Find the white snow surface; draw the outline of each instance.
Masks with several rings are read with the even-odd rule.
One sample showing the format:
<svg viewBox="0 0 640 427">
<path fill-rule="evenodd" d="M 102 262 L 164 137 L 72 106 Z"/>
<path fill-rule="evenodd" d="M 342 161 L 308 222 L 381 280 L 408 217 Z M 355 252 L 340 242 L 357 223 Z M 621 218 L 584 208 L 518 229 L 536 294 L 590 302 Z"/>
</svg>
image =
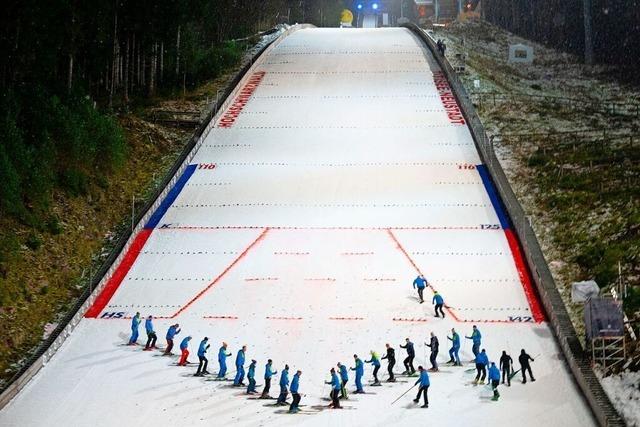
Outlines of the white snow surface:
<svg viewBox="0 0 640 427">
<path fill-rule="evenodd" d="M 232 128 L 214 128 L 191 163 L 216 163 L 215 169 L 198 169 L 160 223 L 171 224 L 167 229 L 156 228 L 105 311 L 178 316 L 154 321 L 161 345 L 168 325 L 178 322 L 183 330 L 175 342 L 191 334 L 191 362 L 202 336 L 210 337 L 210 371 L 217 372 L 216 354 L 222 340 L 229 342 L 231 374 L 237 349 L 247 343 L 247 360 L 258 359 L 257 380 L 261 385 L 266 358 L 272 358 L 278 372 L 288 362 L 292 373 L 301 368 L 302 405 L 326 405 L 328 370 L 339 361 L 353 367 L 353 353 L 368 359 L 370 349 L 383 355 L 385 342 L 395 346 L 400 373 L 405 353 L 398 345 L 410 336 L 417 345 L 417 364 L 428 365 L 425 341 L 432 330 L 440 337 L 440 363 L 448 361 L 446 335 L 453 328 L 468 336 L 475 321 L 491 360 L 497 361 L 502 350 L 509 350 L 515 361 L 521 348 L 536 358 L 532 368 L 538 381 L 524 385 L 515 377 L 511 388 L 501 387 L 501 401 L 490 402 L 491 391 L 484 386 L 470 387 L 472 363 L 460 368 L 442 366 L 442 373 L 432 374 L 428 410 L 413 404 L 415 389 L 391 405 L 413 382 L 366 386 L 373 368 L 367 364 L 364 389 L 375 394 L 352 395 L 345 410 L 327 410 L 310 415 L 283 415 L 260 400 L 248 400 L 241 389 L 191 376 L 196 368 L 170 366 L 177 360 L 125 346 L 130 330 L 129 319 L 84 319 L 54 357 L 0 414 L 1 426 L 224 425 L 369 425 L 530 426 L 590 426 L 595 424 L 546 323 L 486 323 L 531 314 L 504 232 L 479 226 L 499 222 L 477 171 L 458 167 L 481 162 L 467 127 L 449 123 L 434 85 L 432 71 L 438 70 L 432 56 L 407 29 L 305 29 L 293 32 L 254 65 L 253 71 L 264 71 L 266 75 Z M 411 286 L 419 268 L 461 320 L 434 318 L 429 289 L 426 304 L 418 304 Z M 463 339 L 461 357 L 465 363 L 472 359 L 470 340 Z M 276 374 L 271 395 L 279 393 Z M 379 374 L 386 380 L 385 360 Z M 195 298 L 218 277 L 213 286 Z M 146 339 L 143 326 L 139 342 Z"/>
<path fill-rule="evenodd" d="M 602 378 L 601 379 L 602 386 L 616 408 L 624 418 L 629 427 L 640 427 L 640 372 L 633 372 L 628 371 Z"/>
</svg>

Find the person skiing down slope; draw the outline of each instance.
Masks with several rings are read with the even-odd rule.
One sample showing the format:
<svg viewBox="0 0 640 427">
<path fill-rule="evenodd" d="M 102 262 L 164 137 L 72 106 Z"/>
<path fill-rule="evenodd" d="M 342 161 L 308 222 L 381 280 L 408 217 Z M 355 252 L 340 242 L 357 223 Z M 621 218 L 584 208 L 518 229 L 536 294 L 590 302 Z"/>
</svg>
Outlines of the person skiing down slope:
<svg viewBox="0 0 640 427">
<path fill-rule="evenodd" d="M 262 394 L 261 393 L 261 398 L 266 399 L 270 398 L 269 393 L 270 389 L 271 379 L 273 375 L 277 374 L 277 371 L 272 371 L 272 360 L 268 358 L 268 362 L 265 366 L 265 372 L 264 377 L 265 383 Z"/>
<path fill-rule="evenodd" d="M 243 382 L 245 373 L 244 369 L 245 357 L 246 349 L 247 349 L 246 345 L 242 345 L 244 346 L 238 351 L 235 363 L 236 369 L 236 375 L 234 379 L 234 386 L 243 386 L 244 384 Z"/>
<path fill-rule="evenodd" d="M 525 384 L 526 382 L 526 373 L 528 370 L 531 381 L 534 382 L 535 378 L 533 377 L 531 368 L 529 362 L 534 360 L 531 356 L 526 353 L 523 348 L 520 355 L 518 359 L 521 367 L 522 376 L 523 378 L 522 383 Z"/>
<path fill-rule="evenodd" d="M 140 323 L 141 323 L 141 317 L 139 312 L 136 312 L 135 316 L 132 319 L 131 325 L 131 329 L 132 333 L 128 343 L 128 345 L 136 345 L 139 335 L 139 331 L 138 331 Z"/>
<path fill-rule="evenodd" d="M 219 371 L 217 375 L 217 379 L 221 379 L 225 378 L 227 370 L 226 362 L 226 358 L 232 355 L 232 353 L 225 353 L 228 346 L 226 342 L 223 342 L 220 348 L 218 353 Z"/>
<path fill-rule="evenodd" d="M 180 333 L 180 331 L 179 324 L 175 324 L 170 326 L 168 329 L 166 336 L 167 346 L 165 350 L 164 355 L 172 355 L 172 351 L 174 343 L 173 344 L 174 337 Z"/>
<path fill-rule="evenodd" d="M 498 387 L 500 383 L 500 370 L 496 366 L 494 362 L 491 362 L 491 366 L 490 366 L 488 375 L 493 391 L 494 395 L 492 399 L 493 401 L 497 401 L 500 396 L 499 390 L 498 392 Z"/>
<path fill-rule="evenodd" d="M 423 296 L 424 290 L 428 284 L 427 280 L 421 275 L 419 275 L 413 282 L 413 289 L 417 288 L 418 293 L 421 305 L 423 302 L 424 304 L 424 300 Z"/>
<path fill-rule="evenodd" d="M 413 401 L 414 403 L 418 403 L 420 399 L 422 393 L 424 393 L 424 404 L 421 406 L 424 408 L 428 408 L 428 390 L 430 383 L 429 377 L 426 369 L 419 365 L 418 369 L 420 373 L 418 380 L 415 383 L 415 385 L 420 385 L 417 396 Z"/>
<path fill-rule="evenodd" d="M 448 340 L 452 341 L 452 346 L 449 351 L 450 359 L 448 363 L 452 363 L 456 366 L 461 366 L 459 355 L 460 343 L 460 337 L 453 327 L 451 330 L 452 334 L 452 337 L 447 337 Z"/>
<path fill-rule="evenodd" d="M 381 365 L 379 357 L 377 353 L 372 350 L 370 351 L 371 359 L 367 361 L 364 362 L 367 363 L 371 363 L 374 367 L 373 375 L 374 377 L 374 381 L 372 385 L 376 386 L 381 384 L 380 383 L 377 376 L 377 374 Z"/>
<path fill-rule="evenodd" d="M 346 385 L 347 384 L 349 379 L 348 374 L 348 370 L 347 366 L 342 364 L 339 361 L 337 365 L 338 366 L 340 374 L 341 384 L 341 398 L 346 399 L 348 399 L 348 395 Z"/>
<path fill-rule="evenodd" d="M 288 376 L 289 370 L 289 366 L 285 363 L 285 367 L 281 374 L 279 383 L 280 387 L 280 394 L 276 403 L 276 404 L 281 405 L 286 404 L 286 400 L 288 396 L 288 390 L 287 388 L 289 384 L 289 380 Z"/>
<path fill-rule="evenodd" d="M 191 336 L 188 336 L 184 338 L 180 344 L 181 356 L 180 360 L 178 364 L 180 366 L 185 366 L 189 363 L 187 360 L 189 354 L 188 347 L 189 343 L 192 338 Z"/>
<path fill-rule="evenodd" d="M 199 359 L 199 365 L 195 376 L 203 376 L 210 373 L 207 369 L 208 365 L 208 360 L 205 355 L 210 346 L 208 343 L 208 337 L 205 337 L 201 342 L 199 346 L 197 355 Z"/>
<path fill-rule="evenodd" d="M 406 338 L 406 345 L 400 345 L 401 348 L 406 349 L 407 353 L 407 357 L 404 361 L 405 370 L 402 375 L 408 375 L 410 376 L 415 374 L 415 369 L 413 366 L 413 361 L 415 357 L 415 352 L 414 345 L 409 338 Z"/>
<path fill-rule="evenodd" d="M 250 365 L 248 369 L 247 377 L 249 382 L 246 393 L 248 394 L 252 394 L 257 393 L 256 386 L 255 376 L 256 360 L 252 360 Z"/>
<path fill-rule="evenodd" d="M 329 406 L 335 409 L 339 409 L 341 408 L 338 396 L 340 392 L 341 387 L 341 383 L 339 378 L 334 368 L 331 368 L 330 372 L 331 374 L 331 380 L 324 383 L 332 385 L 331 396 L 332 402 Z"/>
<path fill-rule="evenodd" d="M 477 373 L 476 377 L 474 381 L 474 384 L 484 383 L 486 377 L 487 371 L 487 367 L 489 364 L 489 360 L 487 355 L 485 349 L 481 349 L 483 350 L 476 356 L 475 362 Z"/>
<path fill-rule="evenodd" d="M 358 357 L 355 353 L 354 355 L 355 367 L 351 368 L 350 369 L 356 372 L 355 385 L 356 383 L 356 390 L 353 394 L 361 394 L 365 393 L 363 389 L 362 380 L 364 373 L 364 365 L 362 361 Z"/>
<path fill-rule="evenodd" d="M 471 335 L 472 336 L 465 336 L 466 339 L 471 339 L 473 343 L 472 350 L 474 357 L 477 357 L 480 350 L 481 342 L 481 334 L 476 325 L 473 325 L 473 331 Z"/>
<path fill-rule="evenodd" d="M 144 349 L 146 351 L 148 351 L 156 348 L 157 335 L 154 330 L 152 320 L 153 320 L 152 315 L 149 315 L 145 322 L 145 327 L 148 339 Z"/>
<path fill-rule="evenodd" d="M 500 364 L 500 368 L 502 372 L 502 384 L 505 384 L 505 378 L 507 382 L 507 386 L 511 386 L 510 385 L 511 374 L 513 369 L 513 361 L 511 357 L 504 350 L 499 362 Z"/>
<path fill-rule="evenodd" d="M 444 302 L 443 298 L 436 290 L 432 299 L 432 304 L 436 305 L 435 306 L 435 317 L 440 317 L 439 312 L 442 316 L 442 318 L 446 318 L 443 310 Z"/>
<path fill-rule="evenodd" d="M 294 375 L 291 384 L 290 389 L 293 399 L 289 409 L 289 413 L 290 412 L 294 413 L 299 411 L 299 405 L 301 398 L 301 396 L 298 391 L 299 389 L 299 380 L 302 373 L 299 369 Z"/>
<path fill-rule="evenodd" d="M 390 382 L 395 382 L 395 376 L 394 378 L 393 368 L 396 362 L 395 357 L 395 350 L 387 343 L 386 345 L 385 343 L 386 349 L 386 355 L 381 358 L 383 359 L 387 359 L 388 363 L 388 371 L 389 377 L 387 381 Z"/>
<path fill-rule="evenodd" d="M 430 353 L 430 362 L 432 366 L 430 371 L 435 372 L 439 371 L 436 358 L 438 354 L 439 348 L 439 343 L 438 339 L 434 333 L 435 332 L 431 332 L 430 335 L 431 336 L 429 344 L 425 342 L 425 345 L 430 348 L 431 352 Z"/>
</svg>

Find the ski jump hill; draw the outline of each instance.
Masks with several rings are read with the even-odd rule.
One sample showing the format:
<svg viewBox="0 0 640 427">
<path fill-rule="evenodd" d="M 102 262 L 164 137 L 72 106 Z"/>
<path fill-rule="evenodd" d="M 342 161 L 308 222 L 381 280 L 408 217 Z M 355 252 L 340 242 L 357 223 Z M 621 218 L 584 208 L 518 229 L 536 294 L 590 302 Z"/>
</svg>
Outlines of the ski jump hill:
<svg viewBox="0 0 640 427">
<path fill-rule="evenodd" d="M 375 425 L 526 426 L 593 426 L 596 421 L 570 372 L 531 283 L 518 242 L 446 80 L 430 50 L 408 29 L 326 29 L 300 28 L 281 36 L 258 58 L 213 121 L 154 210 L 138 228 L 80 322 L 59 349 L 0 414 L 0 426 L 26 426 L 237 425 L 371 426 Z M 291 415 L 263 400 L 248 400 L 243 388 L 194 376 L 196 366 L 176 367 L 177 358 L 127 345 L 132 317 L 137 312 L 154 316 L 160 346 L 169 325 L 179 322 L 182 332 L 175 340 L 192 335 L 190 361 L 195 361 L 199 340 L 210 337 L 209 370 L 217 373 L 217 351 L 223 341 L 229 343 L 229 377 L 235 373 L 235 353 L 246 343 L 248 360 L 257 359 L 257 384 L 261 384 L 267 358 L 280 373 L 286 362 L 293 373 L 300 368 L 303 414 Z M 354 353 L 365 361 L 371 349 L 383 356 L 386 342 L 395 347 L 398 374 L 406 354 L 399 346 L 409 336 L 416 345 L 416 365 L 428 366 L 428 349 L 423 345 L 432 330 L 439 337 L 441 372 L 431 374 L 430 407 L 424 410 L 412 402 L 417 388 L 390 404 L 413 384 L 415 377 L 371 388 L 372 366 L 365 366 L 365 395 L 351 395 L 343 410 L 320 410 L 329 392 L 329 369 L 339 362 L 354 367 Z M 490 360 L 497 362 L 503 349 L 515 360 L 523 348 L 536 359 L 532 366 L 537 382 L 522 384 L 518 374 L 510 387 L 500 386 L 501 400 L 490 402 L 491 389 L 472 384 L 471 327 L 477 324 Z M 461 368 L 446 365 L 452 327 L 462 335 Z M 431 284 L 421 305 L 411 284 L 420 272 Z M 435 318 L 431 298 L 434 289 L 444 296 L 446 319 Z M 271 393 L 277 396 L 279 373 L 274 378 Z M 387 378 L 385 360 L 379 377 Z M 147 340 L 141 325 L 139 343 Z"/>
</svg>

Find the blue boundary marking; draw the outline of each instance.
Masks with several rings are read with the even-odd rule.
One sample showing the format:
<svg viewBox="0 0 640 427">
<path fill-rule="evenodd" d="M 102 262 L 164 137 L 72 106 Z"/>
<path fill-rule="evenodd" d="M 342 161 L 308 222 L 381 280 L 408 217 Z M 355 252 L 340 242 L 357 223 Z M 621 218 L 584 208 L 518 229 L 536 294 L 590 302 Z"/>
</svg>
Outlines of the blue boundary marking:
<svg viewBox="0 0 640 427">
<path fill-rule="evenodd" d="M 506 230 L 511 228 L 511 224 L 508 216 L 505 210 L 492 181 L 488 171 L 485 165 L 482 164 L 476 165 L 476 167 L 484 185 L 486 192 L 487 192 L 499 220 L 502 229 Z"/>
<path fill-rule="evenodd" d="M 152 229 L 156 227 L 178 196 L 188 181 L 195 171 L 198 165 L 196 164 L 192 164 L 187 166 L 183 173 L 177 181 L 172 189 L 168 193 L 160 205 L 153 214 L 145 226 L 146 229 Z"/>
</svg>

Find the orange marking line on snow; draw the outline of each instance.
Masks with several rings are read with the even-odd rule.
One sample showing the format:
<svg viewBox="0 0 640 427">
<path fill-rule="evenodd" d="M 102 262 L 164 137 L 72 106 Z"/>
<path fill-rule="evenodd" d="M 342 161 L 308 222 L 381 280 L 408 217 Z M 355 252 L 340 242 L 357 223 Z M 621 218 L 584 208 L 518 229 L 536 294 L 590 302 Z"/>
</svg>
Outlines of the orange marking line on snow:
<svg viewBox="0 0 640 427">
<path fill-rule="evenodd" d="M 223 315 L 219 316 L 203 316 L 203 319 L 223 319 L 236 320 L 239 318 L 236 316 L 228 316 Z"/>
<path fill-rule="evenodd" d="M 275 252 L 272 254 L 277 255 L 283 255 L 298 256 L 302 256 L 309 255 L 309 252 Z"/>
<path fill-rule="evenodd" d="M 280 280 L 277 278 L 268 277 L 264 278 L 247 278 L 243 279 L 247 282 L 264 281 L 276 281 Z"/>
<path fill-rule="evenodd" d="M 391 320 L 401 322 L 426 322 L 429 320 L 426 318 L 395 318 L 395 317 Z"/>
<path fill-rule="evenodd" d="M 341 253 L 341 255 L 348 256 L 357 256 L 372 255 L 375 253 L 373 252 L 343 252 L 345 253 Z"/>
<path fill-rule="evenodd" d="M 301 317 L 296 317 L 278 316 L 267 316 L 266 319 L 271 320 L 303 320 L 303 318 Z"/>
<path fill-rule="evenodd" d="M 391 239 L 395 242 L 397 249 L 401 251 L 409 262 L 420 275 L 423 275 L 423 273 L 404 248 L 393 233 L 391 229 L 386 229 L 387 233 Z M 461 321 L 452 309 L 448 307 L 445 307 L 449 313 L 456 321 Z M 436 293 L 436 289 L 430 284 L 431 289 Z"/>
<path fill-rule="evenodd" d="M 360 317 L 329 317 L 329 320 L 364 320 L 364 318 Z"/>
<path fill-rule="evenodd" d="M 262 232 L 241 254 L 218 275 L 209 285 L 202 290 L 195 296 L 185 305 L 170 317 L 174 318 L 183 312 L 210 289 L 218 283 L 239 261 L 247 255 L 247 253 L 261 241 L 263 240 L 270 228 L 264 228 Z"/>
</svg>

